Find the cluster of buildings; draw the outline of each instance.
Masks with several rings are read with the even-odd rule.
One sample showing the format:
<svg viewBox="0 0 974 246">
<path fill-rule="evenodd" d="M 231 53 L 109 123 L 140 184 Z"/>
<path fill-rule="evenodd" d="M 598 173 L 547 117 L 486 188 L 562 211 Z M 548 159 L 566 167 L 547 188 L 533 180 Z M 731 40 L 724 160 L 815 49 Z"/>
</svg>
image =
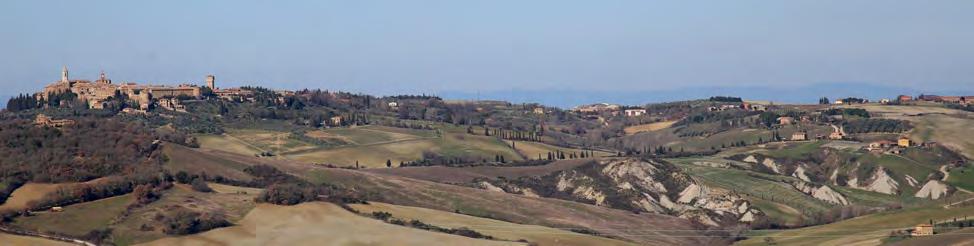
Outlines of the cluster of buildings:
<svg viewBox="0 0 974 246">
<path fill-rule="evenodd" d="M 39 114 L 35 117 L 34 124 L 36 126 L 43 126 L 60 128 L 63 127 L 67 127 L 75 125 L 77 123 L 73 120 L 69 119 L 54 119 L 47 116 L 43 114 Z"/>
<path fill-rule="evenodd" d="M 974 96 L 950 96 L 928 95 L 922 95 L 915 98 L 911 96 L 907 95 L 901 95 L 896 98 L 899 102 L 922 101 L 934 102 L 945 103 L 952 103 L 961 104 L 965 105 L 974 103 Z"/>
<path fill-rule="evenodd" d="M 115 83 L 106 77 L 104 71 L 100 74 L 99 79 L 94 81 L 84 80 L 73 80 L 69 78 L 68 69 L 64 67 L 61 74 L 61 79 L 44 87 L 43 91 L 35 96 L 40 100 L 51 100 L 50 96 L 67 92 L 71 92 L 77 95 L 77 99 L 87 102 L 90 108 L 99 109 L 104 108 L 108 100 L 120 95 L 125 95 L 130 99 L 138 103 L 138 110 L 145 110 L 155 103 L 163 108 L 171 110 L 183 110 L 179 98 L 201 98 L 203 91 L 203 87 L 191 84 L 182 84 L 174 86 L 168 85 L 154 85 L 131 83 Z M 215 76 L 209 74 L 206 78 L 206 86 L 218 97 L 230 100 L 236 100 L 252 98 L 254 92 L 238 88 L 218 89 L 215 84 Z"/>
<path fill-rule="evenodd" d="M 573 108 L 572 111 L 583 114 L 592 114 L 609 113 L 615 116 L 621 114 L 628 117 L 635 117 L 645 115 L 647 114 L 647 110 L 643 108 L 635 107 L 626 107 L 616 104 L 600 103 L 595 104 L 581 105 Z"/>
<path fill-rule="evenodd" d="M 717 105 L 709 107 L 709 111 L 718 111 L 735 110 L 756 111 L 767 111 L 768 107 L 767 105 L 758 104 L 754 104 L 746 102 L 734 104 L 725 104 Z"/>
</svg>

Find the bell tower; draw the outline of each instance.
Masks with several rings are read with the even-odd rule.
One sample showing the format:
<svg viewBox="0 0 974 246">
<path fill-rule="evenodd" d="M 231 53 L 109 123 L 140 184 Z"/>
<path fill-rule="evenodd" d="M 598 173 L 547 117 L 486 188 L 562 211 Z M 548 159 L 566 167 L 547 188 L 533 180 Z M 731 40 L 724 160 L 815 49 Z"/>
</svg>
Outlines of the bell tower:
<svg viewBox="0 0 974 246">
<path fill-rule="evenodd" d="M 63 67 L 61 75 L 61 82 L 65 83 L 69 82 L 68 75 L 68 70 L 66 66 L 63 66 Z"/>
<path fill-rule="evenodd" d="M 215 83 L 215 76 L 213 75 L 207 75 L 206 78 L 205 83 L 206 81 L 206 86 L 210 88 L 212 90 L 216 90 Z"/>
</svg>

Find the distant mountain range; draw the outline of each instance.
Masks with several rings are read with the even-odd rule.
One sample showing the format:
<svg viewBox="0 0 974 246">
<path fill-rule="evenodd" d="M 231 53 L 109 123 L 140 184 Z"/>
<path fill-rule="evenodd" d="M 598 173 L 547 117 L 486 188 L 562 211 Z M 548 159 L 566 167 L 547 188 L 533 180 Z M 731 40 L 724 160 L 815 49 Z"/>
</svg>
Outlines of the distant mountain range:
<svg viewBox="0 0 974 246">
<path fill-rule="evenodd" d="M 770 87 L 752 86 L 730 87 L 702 87 L 665 90 L 639 91 L 593 91 L 571 90 L 521 90 L 481 92 L 468 92 L 446 91 L 438 95 L 446 99 L 477 100 L 501 100 L 516 103 L 537 103 L 564 108 L 570 108 L 578 105 L 602 102 L 629 105 L 640 105 L 648 103 L 666 102 L 708 98 L 712 96 L 730 96 L 741 97 L 746 100 L 767 101 L 778 103 L 800 103 L 804 104 L 815 103 L 823 96 L 832 100 L 849 97 L 856 97 L 877 100 L 884 98 L 892 99 L 901 94 L 915 96 L 921 94 L 954 95 L 974 95 L 970 88 L 962 88 L 958 90 L 949 90 L 933 91 L 891 86 L 860 83 L 825 83 L 812 85 L 795 87 Z"/>
</svg>

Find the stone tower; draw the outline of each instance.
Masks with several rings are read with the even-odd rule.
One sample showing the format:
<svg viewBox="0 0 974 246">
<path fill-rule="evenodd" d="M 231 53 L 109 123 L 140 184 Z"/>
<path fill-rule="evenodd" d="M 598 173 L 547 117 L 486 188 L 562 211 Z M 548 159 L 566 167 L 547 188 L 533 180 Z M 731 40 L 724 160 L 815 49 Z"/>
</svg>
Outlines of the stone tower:
<svg viewBox="0 0 974 246">
<path fill-rule="evenodd" d="M 210 88 L 212 90 L 216 90 L 215 83 L 215 76 L 213 75 L 207 75 L 206 80 L 206 86 Z"/>
<path fill-rule="evenodd" d="M 68 74 L 68 70 L 66 66 L 64 66 L 62 70 L 61 78 L 61 82 L 67 83 L 68 81 L 69 83 Z"/>
<path fill-rule="evenodd" d="M 107 79 L 107 77 L 104 72 L 105 71 L 101 71 L 100 76 L 99 74 L 99 79 L 100 80 L 96 81 L 100 83 L 111 84 L 111 81 Z"/>
</svg>

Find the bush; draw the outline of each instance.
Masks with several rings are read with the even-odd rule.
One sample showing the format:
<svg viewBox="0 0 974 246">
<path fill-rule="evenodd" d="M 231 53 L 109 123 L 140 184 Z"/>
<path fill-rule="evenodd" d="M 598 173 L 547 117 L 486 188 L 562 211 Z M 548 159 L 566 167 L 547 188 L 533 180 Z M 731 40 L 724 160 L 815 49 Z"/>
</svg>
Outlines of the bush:
<svg viewBox="0 0 974 246">
<path fill-rule="evenodd" d="M 256 201 L 281 205 L 293 205 L 305 202 L 317 200 L 318 192 L 312 187 L 295 184 L 274 184 L 267 188 L 261 195 L 257 197 Z"/>
<path fill-rule="evenodd" d="M 179 207 L 166 216 L 163 220 L 164 227 L 163 232 L 169 235 L 181 235 L 192 234 L 209 230 L 215 228 L 223 227 L 231 225 L 225 218 L 224 215 L 216 213 L 205 213 L 203 214 L 180 207 Z"/>
<path fill-rule="evenodd" d="M 132 193 L 135 199 L 134 203 L 138 205 L 144 205 L 152 202 L 156 200 L 160 197 L 154 190 L 154 186 L 146 184 L 136 186 Z"/>
<path fill-rule="evenodd" d="M 208 185 L 202 178 L 196 178 L 191 181 L 191 188 L 196 191 L 201 192 L 211 192 L 213 191 Z"/>
</svg>

